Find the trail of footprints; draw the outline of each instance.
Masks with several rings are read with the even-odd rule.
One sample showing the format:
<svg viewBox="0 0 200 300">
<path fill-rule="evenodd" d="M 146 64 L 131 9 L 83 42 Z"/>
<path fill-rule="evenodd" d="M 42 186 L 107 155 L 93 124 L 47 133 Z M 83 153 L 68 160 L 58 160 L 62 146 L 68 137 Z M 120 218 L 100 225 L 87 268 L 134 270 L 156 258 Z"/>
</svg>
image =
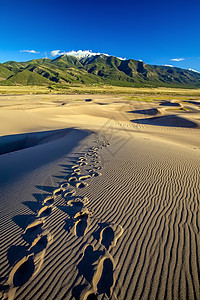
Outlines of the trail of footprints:
<svg viewBox="0 0 200 300">
<path fill-rule="evenodd" d="M 13 300 L 17 288 L 25 284 L 28 280 L 32 278 L 39 272 L 43 262 L 47 248 L 53 240 L 51 233 L 43 228 L 47 217 L 50 217 L 52 212 L 55 207 L 55 200 L 60 197 L 64 198 L 66 202 L 66 211 L 69 217 L 66 221 L 68 230 L 73 230 L 74 234 L 77 238 L 84 236 L 87 231 L 93 214 L 87 208 L 88 198 L 84 196 L 76 198 L 76 190 L 85 188 L 89 185 L 87 181 L 94 177 L 101 176 L 100 172 L 101 168 L 99 159 L 98 150 L 109 145 L 108 141 L 97 141 L 98 145 L 92 147 L 83 155 L 79 157 L 77 163 L 71 167 L 71 174 L 66 183 L 61 183 L 58 189 L 54 190 L 52 195 L 46 197 L 43 202 L 42 206 L 35 217 L 35 221 L 29 224 L 24 231 L 23 237 L 29 244 L 27 255 L 15 264 L 9 276 L 8 281 L 9 288 L 8 293 L 8 298 Z M 109 297 L 112 293 L 112 288 L 114 284 L 113 272 L 114 268 L 114 261 L 109 251 L 115 246 L 118 238 L 124 233 L 122 227 L 113 223 L 108 226 L 104 226 L 101 230 L 99 237 L 99 243 L 104 249 L 104 251 L 94 250 L 93 245 L 87 245 L 84 251 L 81 261 L 78 266 L 79 271 L 85 278 L 89 284 L 87 288 L 80 294 L 80 299 L 97 299 L 97 295 L 103 294 Z M 94 269 L 93 265 L 97 266 Z"/>
<path fill-rule="evenodd" d="M 40 209 L 35 217 L 35 219 L 32 223 L 28 224 L 22 235 L 24 240 L 29 244 L 29 246 L 24 257 L 15 264 L 10 273 L 8 279 L 8 284 L 9 288 L 7 292 L 8 299 L 14 299 L 15 293 L 17 288 L 24 285 L 30 278 L 32 278 L 39 272 L 43 262 L 47 248 L 53 239 L 51 234 L 48 230 L 44 230 L 43 228 L 45 221 L 46 217 L 50 215 L 53 208 L 53 203 L 54 201 L 52 197 L 47 197 L 44 201 L 41 209 Z"/>
<path fill-rule="evenodd" d="M 84 250 L 82 258 L 78 266 L 79 272 L 84 276 L 88 283 L 88 285 L 81 293 L 77 298 L 85 300 L 94 299 L 98 299 L 97 296 L 100 295 L 109 300 L 112 295 L 115 279 L 113 275 L 115 267 L 115 263 L 113 258 L 110 253 L 111 249 L 115 246 L 118 239 L 123 233 L 123 229 L 120 225 L 114 224 L 109 224 L 101 229 L 100 234 L 99 240 L 99 244 L 102 246 L 103 250 L 95 250 L 92 245 L 87 245 Z"/>
</svg>

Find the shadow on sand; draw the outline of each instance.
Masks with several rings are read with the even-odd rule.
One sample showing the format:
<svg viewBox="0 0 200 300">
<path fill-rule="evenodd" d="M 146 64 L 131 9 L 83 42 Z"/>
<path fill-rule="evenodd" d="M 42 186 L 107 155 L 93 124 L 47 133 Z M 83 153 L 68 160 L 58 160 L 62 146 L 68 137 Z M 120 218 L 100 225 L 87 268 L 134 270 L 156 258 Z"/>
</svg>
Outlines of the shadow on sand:
<svg viewBox="0 0 200 300">
<path fill-rule="evenodd" d="M 175 115 L 168 115 L 164 116 L 156 117 L 140 119 L 131 120 L 131 122 L 139 124 L 150 125 L 159 126 L 172 127 L 191 128 L 196 128 L 197 126 L 197 124 L 189 120 L 179 117 Z"/>
</svg>

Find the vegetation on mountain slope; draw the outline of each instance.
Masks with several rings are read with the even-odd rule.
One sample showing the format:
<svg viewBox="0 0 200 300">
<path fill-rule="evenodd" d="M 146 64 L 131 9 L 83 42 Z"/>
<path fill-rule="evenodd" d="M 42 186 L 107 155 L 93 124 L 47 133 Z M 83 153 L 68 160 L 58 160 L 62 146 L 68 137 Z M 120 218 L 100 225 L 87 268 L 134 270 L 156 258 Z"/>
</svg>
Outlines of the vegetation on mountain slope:
<svg viewBox="0 0 200 300">
<path fill-rule="evenodd" d="M 73 56 L 63 55 L 51 60 L 46 58 L 28 61 L 26 62 L 18 62 L 10 61 L 0 65 L 0 84 L 3 85 L 46 85 L 55 84 L 59 85 L 82 84 L 104 84 L 120 86 L 139 86 L 155 87 L 159 86 L 174 87 L 200 87 L 200 73 L 173 67 L 148 65 L 141 61 L 137 61 L 132 59 L 127 60 L 123 60 L 116 57 L 101 54 L 89 57 L 79 59 Z"/>
</svg>

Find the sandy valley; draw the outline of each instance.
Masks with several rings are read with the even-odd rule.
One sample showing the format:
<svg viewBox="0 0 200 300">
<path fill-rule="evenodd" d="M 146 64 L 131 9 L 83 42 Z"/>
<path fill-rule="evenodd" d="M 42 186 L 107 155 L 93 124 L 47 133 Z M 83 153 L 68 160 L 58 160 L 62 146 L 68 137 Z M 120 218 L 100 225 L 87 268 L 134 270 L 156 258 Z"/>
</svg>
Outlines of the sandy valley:
<svg viewBox="0 0 200 300">
<path fill-rule="evenodd" d="M 200 299 L 200 131 L 200 100 L 191 100 L 163 99 L 152 101 L 137 101 L 125 99 L 124 95 L 0 95 L 0 193 L 0 295 L 2 299 L 146 299 Z"/>
</svg>

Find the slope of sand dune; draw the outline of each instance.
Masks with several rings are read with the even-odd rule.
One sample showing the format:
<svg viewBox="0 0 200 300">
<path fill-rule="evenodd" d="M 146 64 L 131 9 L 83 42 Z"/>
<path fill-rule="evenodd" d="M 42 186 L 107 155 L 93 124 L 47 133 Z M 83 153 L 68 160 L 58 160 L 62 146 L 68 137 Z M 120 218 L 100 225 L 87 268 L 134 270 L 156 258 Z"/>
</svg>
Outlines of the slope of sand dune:
<svg viewBox="0 0 200 300">
<path fill-rule="evenodd" d="M 128 112 L 130 113 L 141 114 L 148 115 L 152 116 L 150 115 L 157 115 L 159 112 L 160 111 L 156 108 L 151 108 L 149 109 L 144 109 L 132 111 Z"/>
<path fill-rule="evenodd" d="M 187 101 L 183 101 L 194 105 L 200 106 L 200 102 L 198 101 L 193 101 L 189 100 L 191 101 L 188 100 Z"/>
<path fill-rule="evenodd" d="M 163 101 L 159 104 L 162 106 L 178 107 L 180 106 L 180 104 L 176 102 L 170 101 Z"/>
<path fill-rule="evenodd" d="M 194 122 L 178 116 L 174 115 L 164 115 L 166 116 L 155 117 L 143 119 L 138 119 L 131 121 L 135 123 L 136 123 L 159 126 L 176 127 L 194 128 L 198 125 Z"/>
<path fill-rule="evenodd" d="M 121 98 L 90 96 L 84 95 L 76 99 L 63 96 L 58 99 L 54 96 L 44 107 L 39 107 L 39 96 L 35 97 L 35 108 L 32 102 L 32 96 L 26 96 L 24 106 L 12 99 L 2 104 L 0 124 L 1 132 L 0 142 L 1 148 L 0 162 L 1 170 L 0 188 L 1 192 L 0 209 L 0 295 L 2 299 L 176 299 L 200 299 L 200 171 L 199 114 L 187 112 L 174 114 L 173 121 L 165 108 L 161 108 L 161 113 L 157 118 L 138 113 L 140 121 L 133 123 L 132 119 L 136 120 L 138 110 L 156 111 L 160 107 L 158 103 L 142 103 L 125 101 Z M 154 119 L 160 126 L 145 124 L 147 119 Z M 188 122 L 195 123 L 197 127 L 179 126 Z M 173 127 L 169 121 L 177 124 Z"/>
</svg>

